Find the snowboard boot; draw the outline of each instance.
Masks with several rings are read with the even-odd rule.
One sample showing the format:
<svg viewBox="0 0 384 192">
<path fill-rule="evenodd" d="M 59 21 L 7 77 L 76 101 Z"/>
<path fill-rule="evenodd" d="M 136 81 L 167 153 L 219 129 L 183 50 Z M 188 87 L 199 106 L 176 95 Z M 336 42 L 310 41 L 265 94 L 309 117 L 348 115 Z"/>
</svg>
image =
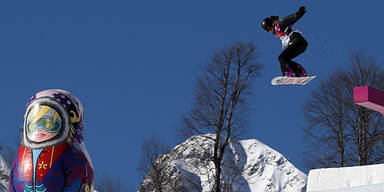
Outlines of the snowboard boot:
<svg viewBox="0 0 384 192">
<path fill-rule="evenodd" d="M 288 71 L 290 72 L 284 72 L 284 76 L 287 77 L 294 77 L 295 75 L 293 71 Z"/>
<path fill-rule="evenodd" d="M 287 65 L 286 66 L 286 70 L 288 71 L 284 72 L 283 76 L 288 77 L 294 77 L 295 75 L 294 71 Z"/>
<path fill-rule="evenodd" d="M 296 73 L 296 77 L 307 77 L 308 76 L 306 71 L 299 63 L 297 67 L 298 67 L 298 72 Z"/>
</svg>

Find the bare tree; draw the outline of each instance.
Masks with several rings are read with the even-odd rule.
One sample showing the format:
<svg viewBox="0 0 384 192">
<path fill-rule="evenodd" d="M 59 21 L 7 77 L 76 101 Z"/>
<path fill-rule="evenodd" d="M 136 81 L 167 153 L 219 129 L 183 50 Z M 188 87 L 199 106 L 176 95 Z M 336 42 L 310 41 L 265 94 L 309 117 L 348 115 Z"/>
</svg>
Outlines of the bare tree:
<svg viewBox="0 0 384 192">
<path fill-rule="evenodd" d="M 320 83 L 319 88 L 312 92 L 312 98 L 304 105 L 305 118 L 308 124 L 308 126 L 304 128 L 305 137 L 312 148 L 310 157 L 315 157 L 313 162 L 315 167 L 319 165 L 323 167 L 341 166 L 341 167 L 345 166 L 347 152 L 345 148 L 347 144 L 347 132 L 345 119 L 347 107 L 343 101 L 350 95 L 345 95 L 345 89 L 341 83 L 340 72 L 336 71 L 328 80 Z"/>
<path fill-rule="evenodd" d="M 138 171 L 142 174 L 143 178 L 150 180 L 146 187 L 160 192 L 164 191 L 164 186 L 171 184 L 167 182 L 169 180 L 169 176 L 166 172 L 168 165 L 163 162 L 160 157 L 170 151 L 169 147 L 166 143 L 161 141 L 158 137 L 154 136 L 144 141 L 142 148 L 142 154 L 140 163 L 138 167 Z M 142 189 L 138 191 L 151 191 L 148 189 Z"/>
<path fill-rule="evenodd" d="M 243 167 L 239 167 L 235 162 L 228 161 L 230 162 L 226 165 L 221 165 L 223 166 L 225 170 L 223 170 L 225 177 L 223 182 L 222 183 L 222 187 L 221 191 L 226 192 L 240 192 L 242 186 L 244 185 L 248 185 L 248 182 L 242 177 Z M 234 187 L 235 184 L 237 188 Z"/>
<path fill-rule="evenodd" d="M 198 83 L 195 92 L 195 102 L 193 108 L 188 114 L 183 117 L 183 121 L 180 133 L 183 138 L 189 137 L 193 135 L 213 134 L 213 136 L 207 135 L 205 139 L 213 141 L 213 150 L 204 150 L 207 148 L 202 145 L 201 150 L 197 149 L 196 158 L 200 158 L 214 164 L 214 172 L 213 177 L 214 182 L 213 191 L 217 192 L 222 191 L 224 181 L 221 179 L 222 171 L 222 164 L 223 156 L 231 138 L 235 138 L 243 134 L 245 129 L 246 117 L 248 110 L 247 96 L 250 94 L 250 87 L 254 81 L 254 78 L 258 76 L 261 65 L 255 62 L 256 55 L 255 50 L 255 46 L 251 43 L 245 43 L 237 42 L 215 53 L 201 76 L 198 77 Z"/>
<path fill-rule="evenodd" d="M 380 89 L 384 89 L 384 72 L 376 63 L 374 58 L 360 53 L 353 53 L 350 58 L 351 66 L 347 69 L 335 71 L 328 80 L 321 82 L 318 89 L 312 91 L 312 96 L 308 102 L 304 105 L 304 113 L 308 126 L 303 129 L 305 134 L 306 141 L 310 144 L 312 150 L 308 152 L 312 158 L 309 162 L 309 168 L 324 167 L 332 167 L 356 165 L 364 165 L 383 162 L 384 158 L 383 134 L 384 128 L 381 114 L 357 105 L 353 104 L 353 87 L 368 85 Z"/>
<path fill-rule="evenodd" d="M 103 192 L 126 192 L 130 191 L 126 188 L 126 184 L 120 179 L 114 179 L 108 176 L 104 175 L 97 183 L 95 187 L 98 191 Z"/>
</svg>

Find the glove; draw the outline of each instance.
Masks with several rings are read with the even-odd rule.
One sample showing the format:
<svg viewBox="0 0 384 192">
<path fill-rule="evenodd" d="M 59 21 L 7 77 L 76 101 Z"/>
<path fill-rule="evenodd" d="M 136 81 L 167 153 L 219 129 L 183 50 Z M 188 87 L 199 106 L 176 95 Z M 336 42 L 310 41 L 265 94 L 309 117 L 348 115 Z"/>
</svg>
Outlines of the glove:
<svg viewBox="0 0 384 192">
<path fill-rule="evenodd" d="M 301 6 L 298 11 L 301 15 L 305 15 L 304 14 L 306 11 L 306 7 L 305 6 Z"/>
</svg>

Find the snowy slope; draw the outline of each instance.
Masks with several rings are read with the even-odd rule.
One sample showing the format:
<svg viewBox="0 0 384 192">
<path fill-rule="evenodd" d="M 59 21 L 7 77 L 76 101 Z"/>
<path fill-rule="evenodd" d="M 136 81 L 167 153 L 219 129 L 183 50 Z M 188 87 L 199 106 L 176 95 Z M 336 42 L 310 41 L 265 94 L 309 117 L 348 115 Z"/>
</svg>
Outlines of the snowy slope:
<svg viewBox="0 0 384 192">
<path fill-rule="evenodd" d="M 15 153 L 14 151 L 5 146 L 0 143 L 0 192 L 7 192 L 9 191 L 8 186 L 8 182 L 10 166 L 14 155 Z"/>
<path fill-rule="evenodd" d="M 376 165 L 360 166 L 337 168 L 331 168 L 315 169 L 310 171 L 309 175 L 307 188 L 307 192 L 347 192 L 345 191 L 358 192 L 380 192 L 384 191 L 384 164 L 378 164 Z"/>
<path fill-rule="evenodd" d="M 366 185 L 355 187 L 341 188 L 339 189 L 327 190 L 315 191 L 318 192 L 383 192 L 384 190 L 384 184 L 372 184 L 370 185 Z"/>
<path fill-rule="evenodd" d="M 251 192 L 304 192 L 306 186 L 307 176 L 296 168 L 285 158 L 279 153 L 257 140 L 253 139 L 249 140 L 231 141 L 230 146 L 225 154 L 223 164 L 224 169 L 222 175 L 223 180 L 232 183 L 232 191 Z M 173 181 L 178 180 L 184 188 L 185 191 L 210 191 L 213 185 L 212 178 L 214 170 L 214 166 L 211 162 L 201 160 L 195 156 L 205 157 L 207 153 L 211 153 L 213 148 L 213 141 L 205 138 L 212 138 L 214 135 L 204 135 L 192 137 L 183 143 L 177 146 L 168 154 L 163 156 L 158 160 L 167 164 L 167 173 Z M 143 181 L 139 191 L 154 191 L 151 187 L 149 177 Z"/>
</svg>

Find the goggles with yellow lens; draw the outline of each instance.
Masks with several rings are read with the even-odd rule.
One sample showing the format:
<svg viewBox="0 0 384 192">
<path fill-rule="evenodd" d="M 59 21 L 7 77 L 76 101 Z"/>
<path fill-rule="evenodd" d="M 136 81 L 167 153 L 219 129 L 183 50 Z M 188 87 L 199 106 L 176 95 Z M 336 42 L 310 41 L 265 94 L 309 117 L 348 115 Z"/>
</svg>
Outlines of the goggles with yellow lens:
<svg viewBox="0 0 384 192">
<path fill-rule="evenodd" d="M 50 133 L 56 133 L 60 131 L 62 126 L 62 120 L 59 114 L 55 109 L 50 106 L 46 105 L 35 105 L 28 114 L 27 119 L 26 117 L 27 122 L 26 125 L 26 130 L 28 134 L 31 134 L 39 129 L 42 129 Z"/>
</svg>

